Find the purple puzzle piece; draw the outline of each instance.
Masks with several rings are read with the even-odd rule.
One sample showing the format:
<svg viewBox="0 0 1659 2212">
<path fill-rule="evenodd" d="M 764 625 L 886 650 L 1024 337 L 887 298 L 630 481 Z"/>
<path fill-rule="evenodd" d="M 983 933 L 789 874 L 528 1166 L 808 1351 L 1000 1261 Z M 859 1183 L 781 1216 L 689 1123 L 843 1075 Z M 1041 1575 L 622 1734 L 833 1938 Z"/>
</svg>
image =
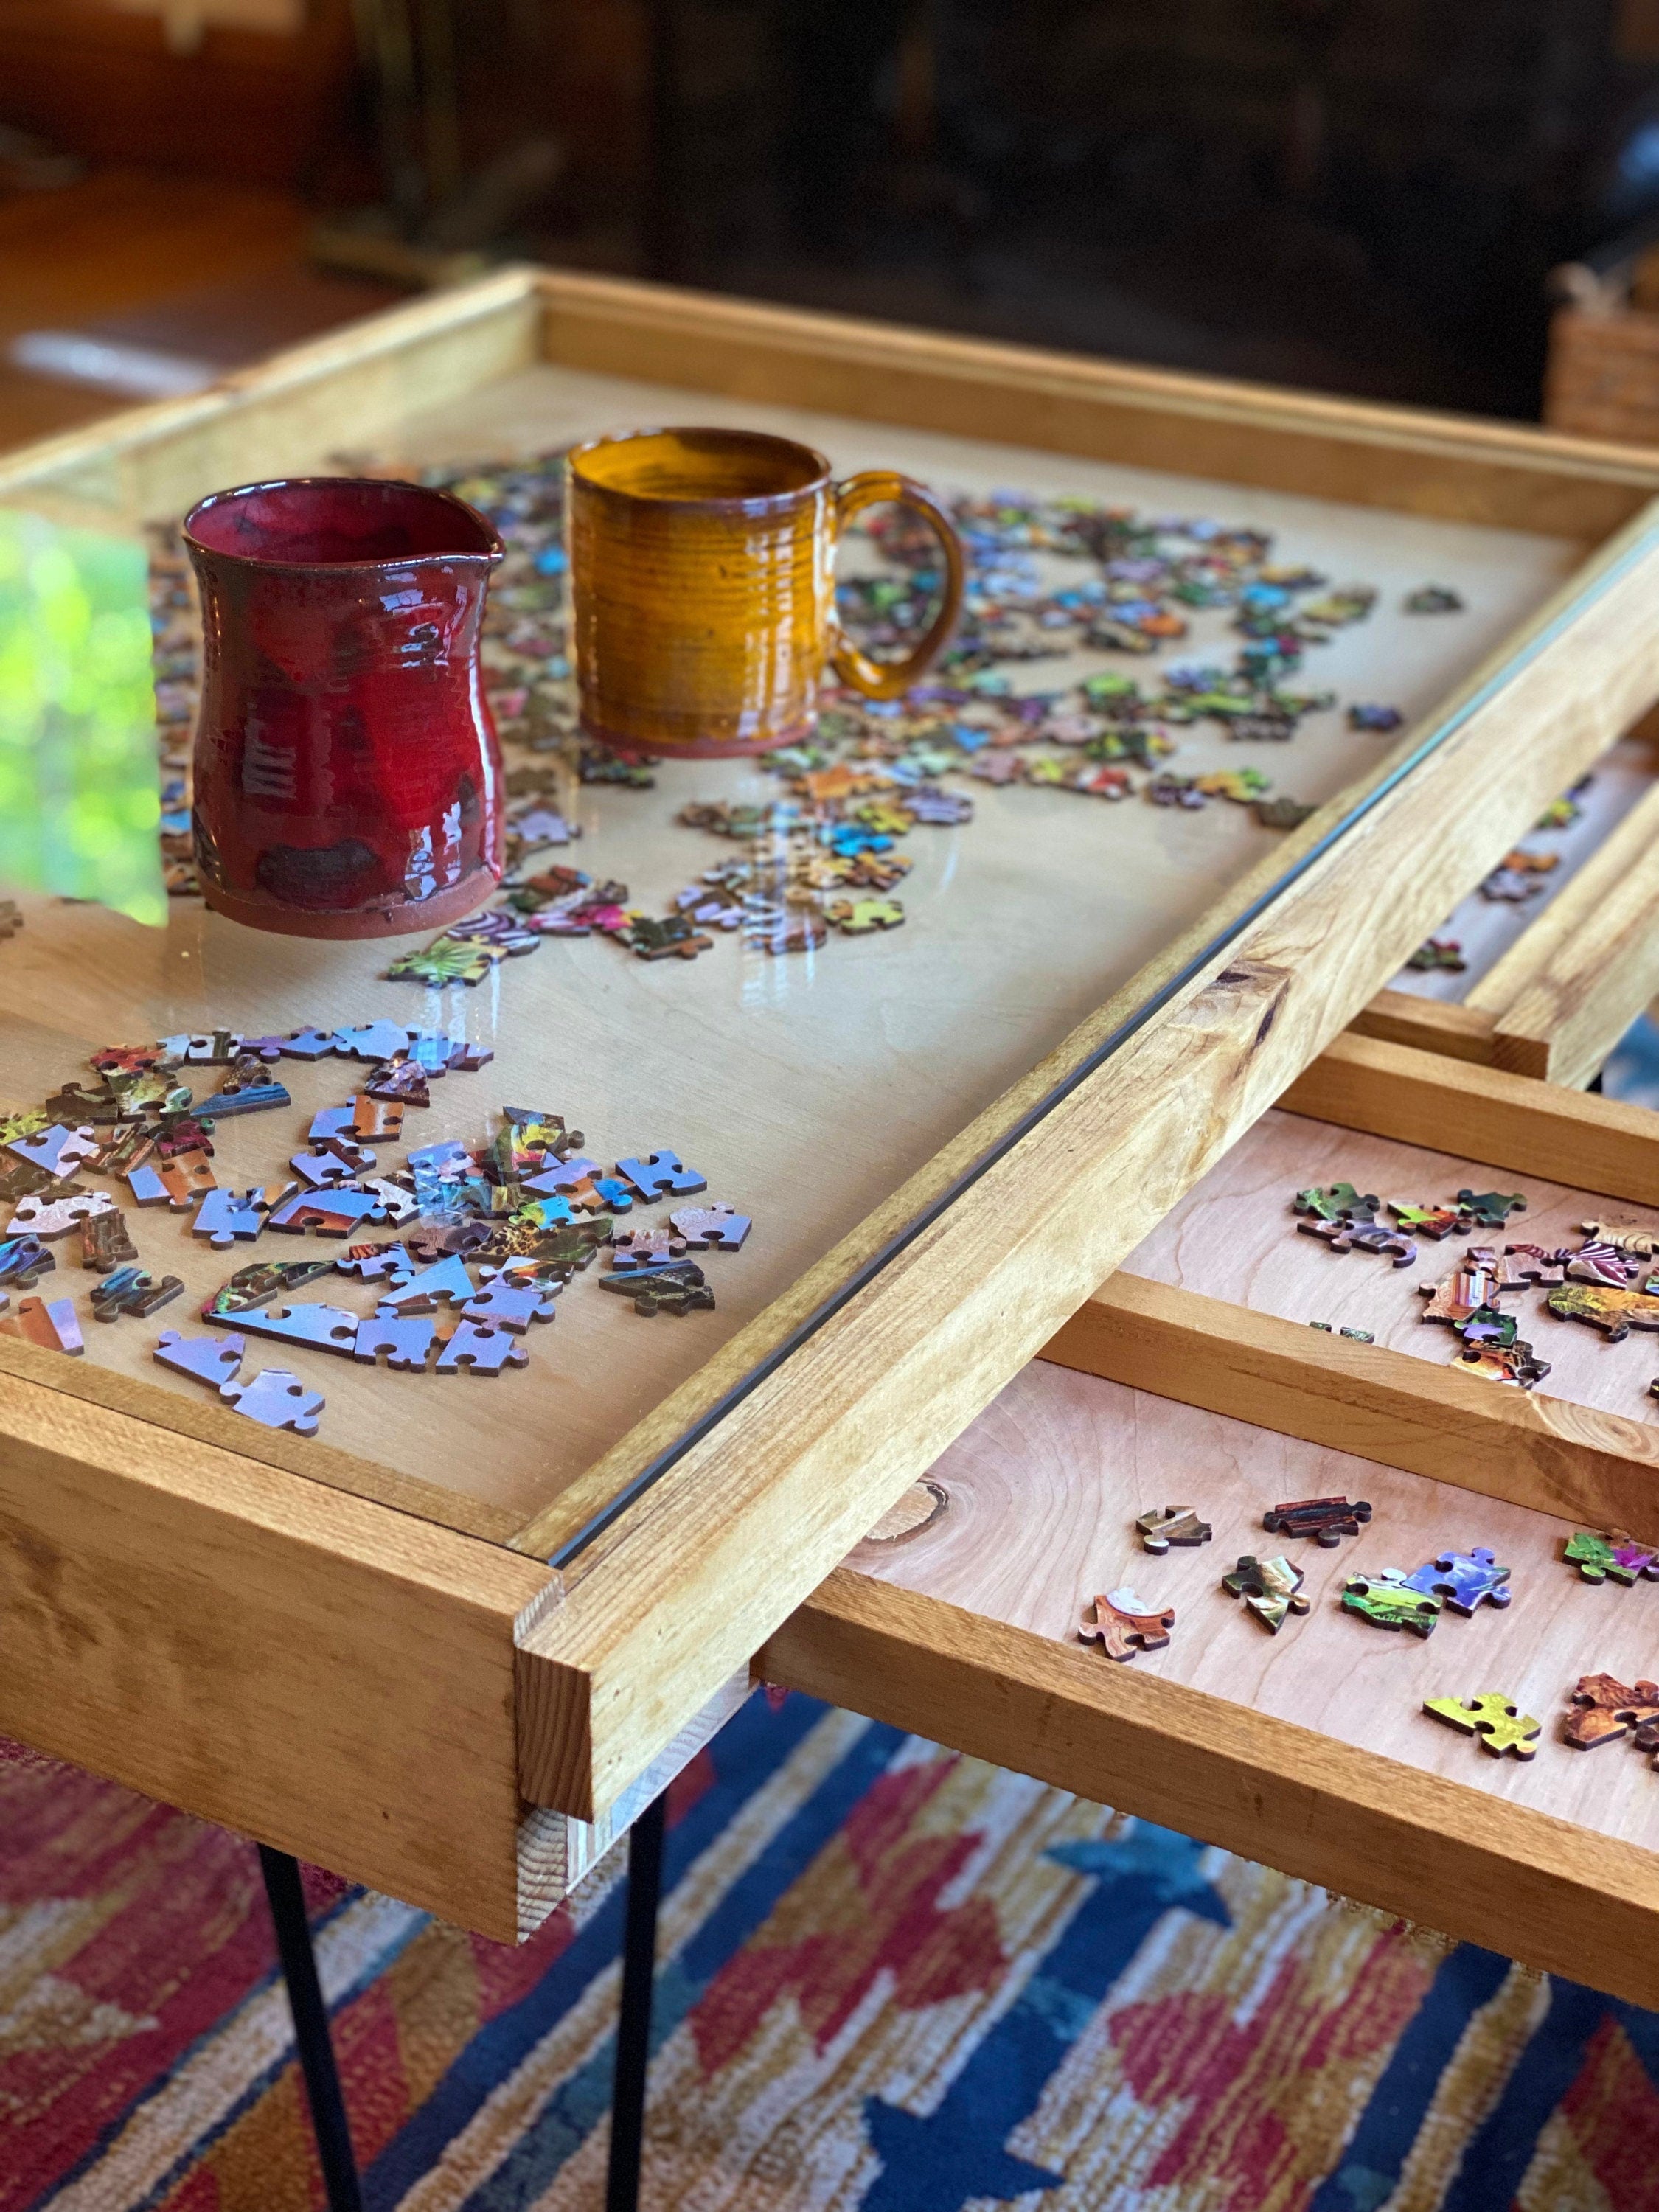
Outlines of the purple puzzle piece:
<svg viewBox="0 0 1659 2212">
<path fill-rule="evenodd" d="M 220 1395 L 237 1411 L 271 1428 L 289 1428 L 304 1437 L 316 1434 L 319 1416 L 326 1403 L 323 1395 L 309 1389 L 295 1376 L 288 1370 L 261 1370 L 251 1382 L 230 1381 L 221 1387 Z"/>
<path fill-rule="evenodd" d="M 236 1376 L 246 1348 L 244 1337 L 236 1333 L 187 1339 L 174 1329 L 162 1332 L 153 1355 L 159 1364 L 218 1388 Z"/>
<path fill-rule="evenodd" d="M 532 1320 L 544 1322 L 553 1321 L 556 1313 L 555 1295 L 537 1285 L 520 1285 L 497 1277 L 478 1292 L 463 1307 L 463 1319 L 519 1334 L 526 1332 Z"/>
<path fill-rule="evenodd" d="M 445 1299 L 464 1304 L 474 1296 L 474 1286 L 461 1255 L 452 1254 L 413 1276 L 407 1283 L 381 1296 L 380 1306 L 380 1314 L 410 1314 L 430 1310 L 436 1303 Z"/>
<path fill-rule="evenodd" d="M 359 1322 L 356 1314 L 319 1302 L 297 1301 L 258 1311 L 250 1311 L 238 1316 L 241 1328 L 251 1334 L 305 1345 L 350 1357 L 354 1350 Z"/>
<path fill-rule="evenodd" d="M 435 1323 L 428 1315 L 420 1314 L 407 1316 L 377 1315 L 359 1322 L 353 1356 L 360 1362 L 375 1363 L 384 1352 L 387 1367 L 404 1371 L 426 1371 L 437 1334 Z"/>
<path fill-rule="evenodd" d="M 476 1375 L 497 1376 L 506 1365 L 522 1367 L 528 1363 L 528 1349 L 514 1336 L 503 1328 L 495 1328 L 463 1320 L 447 1346 L 436 1365 L 438 1373 L 469 1371 Z"/>
<path fill-rule="evenodd" d="M 685 1166 L 674 1152 L 661 1148 L 642 1158 L 623 1158 L 617 1163 L 615 1173 L 632 1185 L 641 1199 L 648 1202 L 670 1195 L 690 1195 L 707 1188 L 707 1179 L 694 1169 Z"/>
</svg>

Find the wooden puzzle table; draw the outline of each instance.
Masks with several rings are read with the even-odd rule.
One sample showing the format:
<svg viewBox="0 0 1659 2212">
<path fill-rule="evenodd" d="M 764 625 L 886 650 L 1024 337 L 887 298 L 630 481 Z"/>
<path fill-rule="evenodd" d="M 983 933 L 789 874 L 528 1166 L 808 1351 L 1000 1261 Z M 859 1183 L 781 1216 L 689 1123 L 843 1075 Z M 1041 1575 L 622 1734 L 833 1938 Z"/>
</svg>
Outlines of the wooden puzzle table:
<svg viewBox="0 0 1659 2212">
<path fill-rule="evenodd" d="M 599 939 L 550 944 L 472 993 L 390 983 L 375 948 L 252 935 L 181 900 L 166 931 L 39 898 L 0 955 L 0 1106 L 45 1097 L 103 1044 L 223 1024 L 249 1034 L 399 1019 L 489 1046 L 494 1062 L 441 1085 L 422 1138 L 487 1137 L 504 1102 L 561 1112 L 609 1155 L 671 1145 L 757 1224 L 746 1249 L 711 1261 L 718 1310 L 645 1322 L 578 1283 L 528 1369 L 489 1381 L 392 1376 L 296 1352 L 329 1407 L 315 1440 L 258 1428 L 154 1365 L 149 1328 L 93 1328 L 81 1360 L 0 1337 L 0 1729 L 503 1939 L 531 1927 L 748 1690 L 752 1661 L 981 1747 L 946 1717 L 932 1633 L 877 1638 L 838 1688 L 802 1643 L 843 1587 L 836 1565 L 1001 1392 L 1125 1390 L 1026 1369 L 1097 1291 L 1239 1146 L 1375 996 L 1553 800 L 1608 753 L 1659 696 L 1659 468 L 1644 456 L 1532 433 L 1179 377 L 600 280 L 526 270 L 418 303 L 226 380 L 0 462 L 0 500 L 109 531 L 174 516 L 208 489 L 281 472 L 501 459 L 646 419 L 754 423 L 811 437 L 840 469 L 895 464 L 952 491 L 1011 485 L 1269 529 L 1285 555 L 1381 587 L 1377 615 L 1330 646 L 1318 674 L 1400 702 L 1406 726 L 1386 739 L 1315 717 L 1293 747 L 1295 787 L 1318 811 L 1288 836 L 1229 806 L 1190 815 L 1031 789 L 975 789 L 976 820 L 918 854 L 902 931 L 794 962 L 724 944 L 695 964 L 646 965 Z M 1340 1784 L 1285 1779 L 1323 1724 L 1281 1718 L 1272 1668 L 1216 1750 L 1213 1712 L 1164 1726 L 1173 1677 L 1096 1667 L 1084 1705 L 1191 1741 L 1164 1814 L 1300 1869 L 1327 1862 L 1295 1836 L 1324 1822 L 1341 1887 L 1439 1923 L 1435 1854 L 1402 1854 L 1401 1822 L 1336 1810 L 1367 1790 L 1352 1714 L 1330 1723 Z M 768 795 L 749 763 L 667 765 L 652 793 L 584 787 L 580 861 L 662 900 L 720 855 L 673 820 L 684 802 Z M 1070 1723 L 1021 1645 L 992 1638 L 975 1676 L 986 1711 Z M 1124 1501 L 1103 1486 L 1079 1521 L 1042 1532 L 1034 1590 L 1087 1581 L 1085 1531 Z M 1626 1934 L 1650 1909 L 1622 1832 L 1579 1882 Z M 1133 1806 L 1133 1764 L 1061 1730 L 1070 1785 Z M 221 1182 L 268 1176 L 271 1142 L 254 1116 L 222 1126 Z M 177 1224 L 167 1254 L 193 1309 L 228 1270 Z M 1468 600 L 1455 623 L 1401 618 L 1401 594 L 1434 577 Z M 283 1062 L 298 1119 L 342 1093 L 340 1069 Z M 1534 1848 L 1482 1832 L 1468 1847 L 1495 1876 Z M 1283 1814 L 1258 1826 L 1205 1808 L 1227 1793 Z M 1194 764 L 1237 766 L 1239 749 L 1199 733 Z M 1194 1373 L 1226 1364 L 1197 1327 Z M 1018 1726 L 983 1747 L 1019 1757 Z M 1320 1448 L 1370 1453 L 1358 1430 Z"/>
</svg>

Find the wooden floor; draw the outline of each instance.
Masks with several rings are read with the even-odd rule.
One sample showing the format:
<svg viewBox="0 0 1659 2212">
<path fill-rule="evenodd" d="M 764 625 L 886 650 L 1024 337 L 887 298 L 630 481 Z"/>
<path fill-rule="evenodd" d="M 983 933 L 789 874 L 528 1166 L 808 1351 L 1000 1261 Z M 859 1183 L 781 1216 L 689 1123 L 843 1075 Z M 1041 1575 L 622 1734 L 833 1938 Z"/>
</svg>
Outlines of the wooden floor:
<svg viewBox="0 0 1659 2212">
<path fill-rule="evenodd" d="M 297 198 L 271 191 L 131 170 L 109 168 L 60 191 L 0 198 L 0 450 L 131 405 L 133 397 L 25 372 L 5 358 L 12 342 L 28 330 L 73 331 L 203 358 L 220 370 L 391 303 L 398 295 L 386 287 L 317 273 L 307 265 L 304 244 L 314 215 Z"/>
</svg>

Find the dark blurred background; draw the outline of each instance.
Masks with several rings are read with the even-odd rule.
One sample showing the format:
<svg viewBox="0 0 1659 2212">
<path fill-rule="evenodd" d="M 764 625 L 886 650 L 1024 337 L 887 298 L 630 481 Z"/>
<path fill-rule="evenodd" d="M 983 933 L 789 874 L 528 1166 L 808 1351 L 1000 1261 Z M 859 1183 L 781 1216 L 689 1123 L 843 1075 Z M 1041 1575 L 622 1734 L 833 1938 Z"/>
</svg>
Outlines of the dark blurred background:
<svg viewBox="0 0 1659 2212">
<path fill-rule="evenodd" d="M 1553 267 L 1577 260 L 1627 285 L 1659 210 L 1659 0 L 0 0 L 0 436 L 29 435 L 146 392 L 174 389 L 406 292 L 517 255 L 1188 368 L 1527 419 L 1542 411 Z"/>
</svg>

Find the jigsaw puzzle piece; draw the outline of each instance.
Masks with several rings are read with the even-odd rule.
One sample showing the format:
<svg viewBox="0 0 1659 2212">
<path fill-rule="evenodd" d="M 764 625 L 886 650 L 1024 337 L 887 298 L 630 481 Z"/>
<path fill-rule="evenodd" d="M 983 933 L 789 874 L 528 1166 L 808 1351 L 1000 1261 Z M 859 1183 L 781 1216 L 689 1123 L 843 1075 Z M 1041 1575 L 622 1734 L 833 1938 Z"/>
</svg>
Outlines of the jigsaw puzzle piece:
<svg viewBox="0 0 1659 2212">
<path fill-rule="evenodd" d="M 264 1187 L 255 1187 L 240 1196 L 233 1191 L 216 1188 L 206 1193 L 191 1224 L 191 1234 L 207 1237 L 215 1249 L 228 1249 L 237 1239 L 251 1241 L 258 1237 L 265 1224 L 265 1192 Z"/>
<path fill-rule="evenodd" d="M 52 1199 L 43 1194 L 28 1195 L 19 1203 L 7 1226 L 7 1237 L 27 1236 L 50 1242 L 66 1235 L 88 1219 L 116 1210 L 113 1200 L 102 1192 L 89 1192 L 72 1185 L 70 1189 Z"/>
<path fill-rule="evenodd" d="M 1144 1550 L 1158 1557 L 1166 1554 L 1172 1545 L 1182 1548 L 1194 1547 L 1212 1540 L 1212 1528 L 1191 1509 L 1185 1506 L 1149 1510 L 1136 1517 L 1134 1524 L 1140 1534 Z"/>
<path fill-rule="evenodd" d="M 250 1264 L 236 1271 L 202 1306 L 204 1319 L 224 1319 L 235 1317 L 274 1301 L 286 1301 L 296 1291 L 335 1271 L 336 1261 L 331 1256 L 289 1261 L 266 1261 Z"/>
<path fill-rule="evenodd" d="M 331 1149 L 304 1152 L 291 1157 L 289 1164 L 301 1181 L 313 1191 L 353 1182 L 358 1170 L 355 1162 L 336 1151 Z M 368 1165 L 374 1164 L 373 1154 L 363 1156 Z"/>
<path fill-rule="evenodd" d="M 235 1376 L 245 1351 L 245 1339 L 236 1333 L 187 1339 L 174 1329 L 161 1333 L 153 1355 L 159 1363 L 170 1369 L 218 1388 Z"/>
<path fill-rule="evenodd" d="M 1370 1576 L 1349 1577 L 1340 1599 L 1343 1609 L 1359 1615 L 1380 1627 L 1393 1631 L 1404 1630 L 1425 1639 L 1432 1632 L 1440 1611 L 1440 1598 L 1425 1592 L 1397 1570 L 1385 1569 Z"/>
<path fill-rule="evenodd" d="M 1221 1577 L 1224 1588 L 1243 1599 L 1246 1607 L 1276 1635 L 1290 1613 L 1306 1614 L 1311 1601 L 1299 1594 L 1304 1576 L 1282 1555 L 1264 1561 L 1245 1554 L 1239 1558 L 1235 1570 Z"/>
<path fill-rule="evenodd" d="M 1579 1530 L 1565 1542 L 1564 1561 L 1577 1565 L 1582 1579 L 1599 1583 L 1610 1578 L 1627 1587 L 1644 1577 L 1659 1580 L 1659 1550 L 1638 1544 L 1624 1531 L 1616 1529 L 1600 1532 Z"/>
<path fill-rule="evenodd" d="M 1431 1716 L 1476 1737 L 1486 1752 L 1500 1757 L 1508 1752 L 1524 1760 L 1534 1757 L 1541 1723 L 1522 1711 L 1504 1692 L 1484 1692 L 1468 1700 L 1449 1698 L 1425 1699 L 1424 1710 Z"/>
<path fill-rule="evenodd" d="M 248 1382 L 231 1381 L 221 1386 L 220 1396 L 237 1411 L 273 1429 L 289 1428 L 303 1437 L 316 1434 L 319 1417 L 326 1404 L 322 1394 L 308 1389 L 295 1375 L 285 1370 L 264 1370 Z"/>
<path fill-rule="evenodd" d="M 168 1274 L 158 1281 L 148 1272 L 133 1267 L 120 1267 L 101 1280 L 92 1291 L 94 1317 L 101 1322 L 112 1322 L 122 1315 L 144 1319 L 182 1294 L 184 1286 L 180 1279 Z"/>
<path fill-rule="evenodd" d="M 295 1302 L 289 1304 L 279 1304 L 264 1311 L 247 1311 L 240 1316 L 240 1327 L 248 1333 L 350 1356 L 354 1350 L 358 1327 L 357 1316 L 320 1302 Z"/>
<path fill-rule="evenodd" d="M 630 1184 L 643 1201 L 649 1203 L 669 1195 L 690 1195 L 707 1188 L 707 1178 L 681 1162 L 677 1153 L 663 1148 L 641 1158 L 620 1159 L 614 1172 Z"/>
<path fill-rule="evenodd" d="M 200 1196 L 216 1188 L 216 1179 L 205 1153 L 197 1147 L 176 1153 L 165 1160 L 159 1173 L 171 1207 L 177 1212 L 189 1209 Z"/>
<path fill-rule="evenodd" d="M 1344 1495 L 1278 1504 L 1263 1516 L 1263 1528 L 1269 1533 L 1281 1533 L 1296 1537 L 1311 1537 L 1324 1549 L 1336 1549 L 1342 1536 L 1358 1536 L 1361 1524 L 1370 1522 L 1373 1510 L 1368 1500 L 1349 1502 Z"/>
<path fill-rule="evenodd" d="M 399 1316 L 379 1314 L 358 1322 L 353 1356 L 360 1362 L 377 1364 L 384 1353 L 386 1366 L 402 1371 L 427 1371 L 434 1346 L 441 1342 L 437 1324 L 429 1315 Z"/>
<path fill-rule="evenodd" d="M 313 1147 L 321 1146 L 329 1138 L 350 1132 L 356 1118 L 356 1101 L 343 1104 L 337 1104 L 323 1108 L 314 1115 L 307 1133 L 308 1140 Z"/>
<path fill-rule="evenodd" d="M 463 1319 L 517 1334 L 526 1333 L 531 1322 L 549 1322 L 556 1317 L 555 1293 L 536 1285 L 519 1283 L 509 1278 L 497 1277 L 475 1294 L 462 1309 Z"/>
<path fill-rule="evenodd" d="M 46 1301 L 36 1296 L 21 1298 L 15 1318 L 0 1319 L 0 1334 L 15 1336 L 44 1348 L 77 1356 L 84 1352 L 84 1343 L 70 1298 Z"/>
<path fill-rule="evenodd" d="M 466 1372 L 481 1376 L 498 1376 L 506 1365 L 521 1368 L 528 1364 L 529 1351 L 519 1339 L 504 1328 L 490 1328 L 464 1318 L 437 1360 L 438 1373 Z"/>
<path fill-rule="evenodd" d="M 464 1305 L 474 1297 L 474 1286 L 462 1256 L 452 1254 L 411 1277 L 406 1283 L 382 1295 L 379 1303 L 381 1313 L 412 1314 L 429 1311 L 440 1303 L 447 1300 Z"/>
<path fill-rule="evenodd" d="M 356 1276 L 365 1281 L 386 1281 L 395 1287 L 406 1284 L 416 1271 L 418 1263 L 403 1243 L 385 1244 L 366 1243 L 349 1247 L 347 1254 L 332 1262 L 337 1272 Z"/>
<path fill-rule="evenodd" d="M 127 1230 L 123 1212 L 112 1207 L 109 1212 L 82 1219 L 80 1231 L 80 1261 L 82 1267 L 105 1273 L 122 1263 L 137 1261 L 138 1255 Z"/>
<path fill-rule="evenodd" d="M 267 1224 L 270 1230 L 298 1234 L 311 1231 L 324 1236 L 345 1236 L 365 1222 L 379 1222 L 386 1219 L 386 1206 L 374 1192 L 348 1188 L 333 1188 L 320 1194 L 299 1193 L 285 1200 L 268 1213 Z"/>
<path fill-rule="evenodd" d="M 613 1236 L 613 1267 L 625 1271 L 679 1258 L 687 1249 L 687 1239 L 673 1226 L 659 1224 L 620 1231 Z"/>
<path fill-rule="evenodd" d="M 1511 1214 L 1526 1211 L 1527 1197 L 1518 1193 L 1504 1194 L 1491 1192 L 1478 1194 L 1467 1188 L 1461 1188 L 1456 1194 L 1460 1209 L 1477 1224 L 1485 1227 L 1500 1227 L 1505 1224 Z"/>
<path fill-rule="evenodd" d="M 552 1194 L 571 1190 L 586 1182 L 600 1169 L 599 1161 L 576 1152 L 522 1180 L 522 1188 L 530 1193 Z"/>
<path fill-rule="evenodd" d="M 714 1310 L 714 1299 L 700 1267 L 688 1260 L 647 1264 L 629 1271 L 613 1272 L 599 1279 L 600 1289 L 634 1299 L 636 1311 L 647 1316 L 663 1310 L 682 1316 L 696 1310 Z"/>
<path fill-rule="evenodd" d="M 87 1125 L 71 1128 L 60 1122 L 52 1124 L 37 1136 L 13 1139 L 6 1148 L 58 1181 L 67 1179 L 81 1167 L 96 1160 L 103 1149 L 94 1126 Z"/>
<path fill-rule="evenodd" d="M 1564 1740 L 1575 1748 L 1589 1749 L 1636 1733 L 1638 1741 L 1659 1722 L 1659 1686 L 1644 1680 L 1629 1686 L 1606 1674 L 1581 1677 L 1571 1698 L 1569 1713 L 1563 1729 Z"/>
<path fill-rule="evenodd" d="M 349 1108 L 343 1110 L 350 1116 L 346 1123 L 326 1133 L 333 1136 L 349 1133 L 360 1142 L 379 1141 L 397 1142 L 400 1136 L 406 1103 L 398 1099 L 377 1099 L 366 1091 L 356 1095 Z M 315 1123 L 310 1134 L 313 1144 L 320 1140 Z"/>
<path fill-rule="evenodd" d="M 1375 1221 L 1380 1200 L 1374 1195 L 1361 1195 L 1351 1182 L 1338 1182 L 1328 1187 L 1313 1187 L 1297 1192 L 1292 1201 L 1293 1211 L 1327 1221 Z"/>
<path fill-rule="evenodd" d="M 42 1273 L 55 1270 L 57 1258 L 37 1237 L 21 1234 L 0 1239 L 0 1285 L 23 1290 L 32 1289 Z"/>
<path fill-rule="evenodd" d="M 198 1118 L 216 1120 L 255 1112 L 286 1109 L 294 1102 L 284 1085 L 274 1082 L 260 1085 L 249 1084 L 240 1089 L 221 1091 L 197 1104 L 194 1110 Z"/>
<path fill-rule="evenodd" d="M 335 1030 L 332 1040 L 333 1049 L 340 1055 L 381 1064 L 409 1051 L 411 1034 L 406 1026 L 382 1018 L 368 1024 Z"/>
<path fill-rule="evenodd" d="M 671 1224 L 692 1249 L 716 1248 L 731 1250 L 739 1249 L 752 1228 L 752 1220 L 724 1204 L 696 1208 L 683 1208 L 670 1213 Z"/>
<path fill-rule="evenodd" d="M 365 1095 L 374 1100 L 400 1103 L 404 1106 L 423 1109 L 429 1107 L 428 1071 L 417 1060 L 413 1058 L 388 1063 L 376 1069 L 365 1086 Z"/>
<path fill-rule="evenodd" d="M 1501 1609 L 1511 1602 L 1510 1569 L 1498 1565 L 1492 1550 L 1478 1547 L 1468 1553 L 1447 1550 L 1404 1578 L 1408 1586 L 1438 1599 L 1466 1616 L 1471 1616 L 1484 1601 Z"/>
<path fill-rule="evenodd" d="M 1149 1608 L 1127 1585 L 1093 1600 L 1082 1616 L 1078 1632 L 1080 1641 L 1097 1642 L 1107 1658 L 1125 1662 L 1136 1656 L 1137 1650 L 1150 1651 L 1168 1645 L 1176 1615 L 1174 1607 Z"/>
</svg>

